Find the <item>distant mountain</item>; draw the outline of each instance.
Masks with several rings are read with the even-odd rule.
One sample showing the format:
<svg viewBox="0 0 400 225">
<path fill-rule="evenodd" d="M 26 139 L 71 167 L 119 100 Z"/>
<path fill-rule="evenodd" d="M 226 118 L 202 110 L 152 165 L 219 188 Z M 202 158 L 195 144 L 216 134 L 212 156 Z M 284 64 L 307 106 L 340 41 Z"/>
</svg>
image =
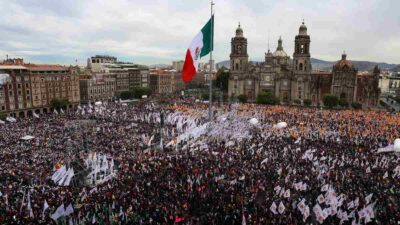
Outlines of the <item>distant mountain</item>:
<svg viewBox="0 0 400 225">
<path fill-rule="evenodd" d="M 171 65 L 163 64 L 153 64 L 155 65 L 150 65 L 149 68 L 152 69 L 156 68 L 161 69 L 171 67 Z"/>
<path fill-rule="evenodd" d="M 393 72 L 400 72 L 400 65 L 398 65 L 390 70 Z"/>
<path fill-rule="evenodd" d="M 396 72 L 400 72 L 400 65 L 394 64 L 390 64 L 381 62 L 359 61 L 351 61 L 356 68 L 360 71 L 365 71 L 372 70 L 377 64 L 379 68 L 380 68 L 384 70 L 390 70 Z M 311 62 L 312 64 L 313 70 L 319 70 L 330 71 L 337 61 L 330 61 L 320 60 L 322 59 L 311 58 Z M 224 66 L 227 68 L 231 67 L 230 66 L 230 61 L 229 60 L 225 61 L 222 61 L 218 63 L 217 64 L 217 68 Z"/>
</svg>

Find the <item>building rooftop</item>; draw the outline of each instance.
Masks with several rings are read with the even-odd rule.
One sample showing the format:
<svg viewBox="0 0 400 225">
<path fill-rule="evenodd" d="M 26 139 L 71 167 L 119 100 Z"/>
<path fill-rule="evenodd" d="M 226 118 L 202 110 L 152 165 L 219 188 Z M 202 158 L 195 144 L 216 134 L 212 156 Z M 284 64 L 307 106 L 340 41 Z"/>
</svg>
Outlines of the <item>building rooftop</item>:
<svg viewBox="0 0 400 225">
<path fill-rule="evenodd" d="M 22 70 L 20 69 L 24 70 L 28 69 L 27 67 L 20 65 L 12 65 L 2 64 L 1 66 L 0 64 L 0 69 L 15 70 Z"/>
</svg>

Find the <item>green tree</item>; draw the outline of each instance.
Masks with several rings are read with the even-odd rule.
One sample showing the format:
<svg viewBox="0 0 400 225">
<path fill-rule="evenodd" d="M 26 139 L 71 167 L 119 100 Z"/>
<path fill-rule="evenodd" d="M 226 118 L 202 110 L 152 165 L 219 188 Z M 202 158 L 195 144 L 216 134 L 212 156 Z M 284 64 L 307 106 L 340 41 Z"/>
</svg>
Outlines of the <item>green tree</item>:
<svg viewBox="0 0 400 225">
<path fill-rule="evenodd" d="M 68 99 L 61 99 L 55 98 L 51 100 L 50 103 L 51 106 L 58 110 L 62 108 L 66 108 L 70 103 Z"/>
<path fill-rule="evenodd" d="M 134 92 L 132 91 L 123 91 L 122 93 L 121 91 L 120 97 L 122 100 L 126 100 L 131 99 L 134 97 Z"/>
<path fill-rule="evenodd" d="M 301 100 L 297 99 L 295 99 L 294 102 L 294 104 L 299 105 L 301 105 Z"/>
<path fill-rule="evenodd" d="M 358 102 L 354 102 L 353 101 L 352 106 L 354 109 L 358 110 L 362 109 L 362 104 Z"/>
<path fill-rule="evenodd" d="M 4 120 L 3 121 L 7 118 L 7 114 L 3 112 L 0 112 L 0 120 Z"/>
<path fill-rule="evenodd" d="M 242 103 L 246 103 L 247 101 L 247 96 L 245 95 L 238 95 L 238 97 L 237 97 L 239 102 Z"/>
<path fill-rule="evenodd" d="M 304 106 L 308 106 L 307 107 L 311 106 L 312 102 L 310 99 L 305 99 L 303 102 Z"/>
<path fill-rule="evenodd" d="M 133 87 L 135 88 L 131 88 L 131 90 L 133 93 L 133 95 L 134 97 L 139 99 L 143 97 L 141 96 L 147 95 L 148 97 L 150 96 L 152 92 L 150 88 L 146 87 Z"/>
<path fill-rule="evenodd" d="M 205 92 L 204 94 L 203 92 L 201 96 L 203 101 L 208 101 L 209 99 L 209 93 Z"/>
<path fill-rule="evenodd" d="M 259 104 L 264 104 L 275 105 L 280 103 L 280 99 L 276 97 L 275 98 L 271 92 L 260 92 L 257 97 L 256 102 Z"/>
<path fill-rule="evenodd" d="M 346 108 L 350 105 L 349 104 L 346 99 L 342 99 L 344 98 L 340 99 L 339 100 L 339 105 L 344 108 Z"/>
<path fill-rule="evenodd" d="M 330 108 L 330 109 L 336 107 L 339 103 L 339 101 L 338 97 L 334 95 L 328 94 L 323 97 L 323 102 L 325 107 Z"/>
<path fill-rule="evenodd" d="M 224 92 L 228 92 L 229 77 L 230 75 L 229 71 L 225 70 L 227 69 L 223 67 L 219 69 L 216 75 L 215 86 L 213 87 L 221 88 L 222 86 L 222 91 Z"/>
</svg>

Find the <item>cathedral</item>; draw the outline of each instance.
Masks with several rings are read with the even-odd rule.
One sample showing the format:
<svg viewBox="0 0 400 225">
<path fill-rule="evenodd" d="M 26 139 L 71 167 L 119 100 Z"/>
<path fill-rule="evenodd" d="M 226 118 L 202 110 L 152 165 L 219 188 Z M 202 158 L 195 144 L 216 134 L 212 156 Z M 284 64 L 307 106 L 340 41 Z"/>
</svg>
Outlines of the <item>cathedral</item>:
<svg viewBox="0 0 400 225">
<path fill-rule="evenodd" d="M 302 102 L 306 99 L 311 100 L 313 105 L 321 105 L 324 95 L 329 94 L 333 94 L 350 104 L 357 101 L 367 107 L 371 107 L 376 106 L 379 100 L 380 91 L 378 87 L 380 70 L 376 67 L 372 73 L 358 73 L 357 69 L 353 67 L 352 63 L 347 59 L 347 55 L 343 52 L 342 59 L 334 65 L 331 72 L 312 71 L 310 48 L 311 40 L 307 32 L 307 28 L 303 20 L 295 40 L 295 46 L 292 60 L 284 50 L 282 38 L 279 38 L 276 51 L 272 53 L 269 49 L 265 56 L 265 61 L 261 63 L 250 63 L 247 50 L 248 44 L 240 24 L 236 30 L 236 35 L 231 40 L 230 68 L 229 87 L 228 93 L 230 97 L 236 97 L 240 95 L 246 95 L 249 102 L 255 101 L 259 92 L 268 92 L 272 93 L 284 103 Z"/>
</svg>

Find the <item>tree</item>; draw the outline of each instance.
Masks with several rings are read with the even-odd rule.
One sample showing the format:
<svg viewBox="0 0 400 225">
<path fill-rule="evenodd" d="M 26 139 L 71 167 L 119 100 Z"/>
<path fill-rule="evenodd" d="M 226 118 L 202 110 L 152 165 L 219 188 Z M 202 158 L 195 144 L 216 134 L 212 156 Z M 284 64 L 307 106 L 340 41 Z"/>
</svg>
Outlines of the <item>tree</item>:
<svg viewBox="0 0 400 225">
<path fill-rule="evenodd" d="M 311 106 L 312 102 L 310 99 L 305 99 L 303 102 L 304 106 L 308 106 L 307 107 Z"/>
<path fill-rule="evenodd" d="M 294 102 L 294 104 L 299 105 L 301 105 L 301 100 L 297 99 L 295 99 Z"/>
<path fill-rule="evenodd" d="M 220 88 L 222 87 L 222 91 L 224 92 L 228 92 L 229 79 L 230 73 L 226 70 L 227 69 L 223 67 L 219 69 L 216 75 L 215 86 L 215 87 Z"/>
<path fill-rule="evenodd" d="M 245 95 L 238 95 L 238 97 L 237 97 L 239 102 L 244 103 L 248 102 L 247 101 L 247 96 Z"/>
<path fill-rule="evenodd" d="M 0 120 L 4 120 L 3 121 L 7 118 L 7 114 L 3 112 L 0 112 Z"/>
<path fill-rule="evenodd" d="M 338 97 L 334 95 L 328 94 L 323 97 L 323 102 L 325 107 L 330 108 L 330 109 L 336 107 L 339 103 L 339 101 Z"/>
<path fill-rule="evenodd" d="M 349 104 L 346 99 L 343 99 L 343 98 L 339 100 L 339 105 L 344 108 L 346 108 L 350 105 Z"/>
<path fill-rule="evenodd" d="M 133 97 L 140 99 L 141 98 L 145 95 L 150 96 L 152 92 L 150 88 L 146 87 L 133 87 L 135 88 L 131 88 L 131 90 L 133 93 Z"/>
<path fill-rule="evenodd" d="M 51 106 L 58 110 L 62 108 L 66 108 L 70 103 L 68 99 L 61 99 L 55 98 L 51 100 L 50 103 Z"/>
<path fill-rule="evenodd" d="M 271 92 L 260 92 L 257 97 L 256 102 L 259 104 L 264 104 L 275 105 L 280 103 L 280 99 L 276 97 L 275 98 Z"/>
<path fill-rule="evenodd" d="M 358 110 L 362 109 L 362 104 L 358 102 L 354 102 L 351 104 L 354 109 Z"/>
<path fill-rule="evenodd" d="M 201 96 L 203 101 L 208 101 L 209 99 L 209 93 L 205 92 L 204 94 L 203 92 Z"/>
<path fill-rule="evenodd" d="M 121 91 L 120 97 L 122 100 L 126 100 L 131 99 L 134 97 L 134 92 L 132 91 L 123 91 L 122 93 Z"/>
</svg>

